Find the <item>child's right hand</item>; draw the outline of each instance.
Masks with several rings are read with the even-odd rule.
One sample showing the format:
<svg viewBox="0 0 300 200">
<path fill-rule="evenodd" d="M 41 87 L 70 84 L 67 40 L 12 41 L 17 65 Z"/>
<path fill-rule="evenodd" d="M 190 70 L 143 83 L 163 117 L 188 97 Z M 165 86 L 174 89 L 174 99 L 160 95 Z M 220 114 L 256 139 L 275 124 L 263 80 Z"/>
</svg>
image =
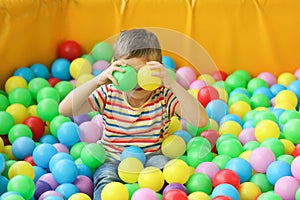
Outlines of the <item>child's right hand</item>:
<svg viewBox="0 0 300 200">
<path fill-rule="evenodd" d="M 120 66 L 124 66 L 127 64 L 123 61 L 115 61 L 105 70 L 97 76 L 98 81 L 97 82 L 97 86 L 99 86 L 104 84 L 115 83 L 113 84 L 118 85 L 118 83 L 117 81 L 112 74 L 113 74 L 114 71 L 124 72 L 124 69 L 120 68 Z"/>
</svg>

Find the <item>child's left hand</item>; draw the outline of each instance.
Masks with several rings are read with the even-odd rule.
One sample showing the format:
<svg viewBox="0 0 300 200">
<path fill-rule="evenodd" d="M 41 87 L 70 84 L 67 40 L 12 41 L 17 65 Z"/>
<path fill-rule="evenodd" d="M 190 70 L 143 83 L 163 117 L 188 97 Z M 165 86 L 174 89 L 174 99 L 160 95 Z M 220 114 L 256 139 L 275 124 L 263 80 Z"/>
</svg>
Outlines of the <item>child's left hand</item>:
<svg viewBox="0 0 300 200">
<path fill-rule="evenodd" d="M 167 68 L 164 67 L 160 62 L 154 61 L 150 61 L 145 64 L 149 65 L 151 70 L 159 70 L 157 71 L 152 72 L 152 75 L 160 78 L 161 79 L 164 86 L 170 89 L 172 84 L 173 84 L 175 80 L 172 77 Z"/>
</svg>

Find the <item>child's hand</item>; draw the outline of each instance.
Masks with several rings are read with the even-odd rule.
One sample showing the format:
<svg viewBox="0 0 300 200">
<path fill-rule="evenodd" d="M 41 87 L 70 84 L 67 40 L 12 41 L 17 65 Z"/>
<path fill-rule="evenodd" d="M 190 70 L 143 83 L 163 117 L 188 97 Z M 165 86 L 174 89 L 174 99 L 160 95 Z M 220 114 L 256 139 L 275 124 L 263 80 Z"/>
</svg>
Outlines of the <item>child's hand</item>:
<svg viewBox="0 0 300 200">
<path fill-rule="evenodd" d="M 105 84 L 112 83 L 112 82 L 116 85 L 118 85 L 118 83 L 117 81 L 112 74 L 113 74 L 114 71 L 124 72 L 124 69 L 120 68 L 120 66 L 124 66 L 127 64 L 123 61 L 116 61 L 112 63 L 108 68 L 98 75 L 98 82 L 97 80 L 98 86 Z"/>
<path fill-rule="evenodd" d="M 163 66 L 164 65 L 156 61 L 150 61 L 145 64 L 149 65 L 151 70 L 159 70 L 157 71 L 152 72 L 152 75 L 158 77 L 162 80 L 164 86 L 168 88 L 171 88 L 172 83 L 174 83 L 174 80 L 168 70 L 168 69 Z"/>
</svg>

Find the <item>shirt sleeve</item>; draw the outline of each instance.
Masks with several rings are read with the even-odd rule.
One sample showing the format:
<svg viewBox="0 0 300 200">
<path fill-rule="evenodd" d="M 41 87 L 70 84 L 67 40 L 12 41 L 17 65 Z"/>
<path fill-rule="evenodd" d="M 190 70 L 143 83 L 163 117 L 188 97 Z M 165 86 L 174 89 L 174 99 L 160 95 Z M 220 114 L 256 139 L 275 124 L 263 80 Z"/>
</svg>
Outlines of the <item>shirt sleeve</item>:
<svg viewBox="0 0 300 200">
<path fill-rule="evenodd" d="M 101 86 L 91 93 L 91 94 L 88 98 L 88 100 L 92 109 L 101 113 L 102 113 L 103 109 L 104 109 L 107 95 L 107 85 L 103 85 Z"/>
<path fill-rule="evenodd" d="M 166 103 L 167 111 L 170 118 L 175 115 L 175 109 L 179 102 L 177 98 L 174 94 L 170 89 L 165 88 L 165 92 L 164 92 Z"/>
</svg>

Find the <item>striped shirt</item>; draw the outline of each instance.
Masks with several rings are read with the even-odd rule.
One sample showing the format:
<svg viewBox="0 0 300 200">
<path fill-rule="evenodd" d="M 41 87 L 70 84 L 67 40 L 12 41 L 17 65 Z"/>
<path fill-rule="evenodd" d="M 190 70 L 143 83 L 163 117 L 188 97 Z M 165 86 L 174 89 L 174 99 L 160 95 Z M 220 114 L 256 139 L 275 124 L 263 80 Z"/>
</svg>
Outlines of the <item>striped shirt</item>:
<svg viewBox="0 0 300 200">
<path fill-rule="evenodd" d="M 146 154 L 160 150 L 162 139 L 168 134 L 171 118 L 175 113 L 175 108 L 178 102 L 176 96 L 168 89 L 162 86 L 153 91 L 153 94 L 145 104 L 138 108 L 132 107 L 127 101 L 124 92 L 116 89 L 112 84 L 102 85 L 91 94 L 88 99 L 90 104 L 94 110 L 100 112 L 102 115 L 104 126 L 103 135 L 100 141 L 106 151 L 108 157 L 114 158 L 120 160 L 120 153 L 127 147 L 132 145 L 141 147 Z"/>
</svg>

